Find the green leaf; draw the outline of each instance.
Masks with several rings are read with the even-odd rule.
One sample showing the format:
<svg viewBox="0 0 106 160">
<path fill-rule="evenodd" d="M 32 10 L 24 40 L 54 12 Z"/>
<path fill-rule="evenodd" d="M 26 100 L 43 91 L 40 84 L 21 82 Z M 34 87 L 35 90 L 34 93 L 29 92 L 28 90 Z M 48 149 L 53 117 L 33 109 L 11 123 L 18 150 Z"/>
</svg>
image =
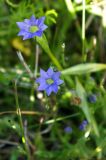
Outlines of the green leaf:
<svg viewBox="0 0 106 160">
<path fill-rule="evenodd" d="M 87 120 L 91 125 L 96 135 L 99 136 L 99 133 L 97 125 L 94 117 L 91 112 L 86 99 L 86 92 L 84 88 L 78 79 L 76 79 L 76 87 L 77 95 L 81 98 L 81 102 L 80 107 L 83 112 L 84 113 Z"/>
<path fill-rule="evenodd" d="M 36 40 L 38 43 L 48 55 L 56 66 L 59 70 L 62 70 L 62 68 L 59 62 L 56 58 L 51 51 L 49 47 L 48 42 L 45 35 L 44 36 L 44 33 L 42 37 L 36 37 Z"/>
<path fill-rule="evenodd" d="M 75 19 L 76 17 L 76 15 L 75 10 L 73 4 L 74 3 L 70 0 L 65 0 L 66 5 L 69 12 Z"/>
<path fill-rule="evenodd" d="M 47 21 L 50 22 L 50 21 L 54 23 L 56 23 L 56 19 L 58 15 L 56 11 L 53 9 L 49 10 L 47 10 L 45 14 L 47 18 Z"/>
<path fill-rule="evenodd" d="M 62 74 L 65 75 L 77 75 L 84 74 L 88 73 L 95 72 L 106 69 L 106 64 L 92 63 L 87 63 L 85 64 L 80 64 L 69 68 L 62 71 Z"/>
</svg>

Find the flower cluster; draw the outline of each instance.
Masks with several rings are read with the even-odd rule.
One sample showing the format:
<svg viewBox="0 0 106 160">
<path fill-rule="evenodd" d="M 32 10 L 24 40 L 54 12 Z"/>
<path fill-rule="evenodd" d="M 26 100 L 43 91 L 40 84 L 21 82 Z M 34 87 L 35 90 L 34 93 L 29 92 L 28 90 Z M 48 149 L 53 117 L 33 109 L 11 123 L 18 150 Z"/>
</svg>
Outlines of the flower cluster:
<svg viewBox="0 0 106 160">
<path fill-rule="evenodd" d="M 48 96 L 52 93 L 52 92 L 57 93 L 58 89 L 58 86 L 62 84 L 63 82 L 64 81 L 59 78 L 61 74 L 60 72 L 54 72 L 52 68 L 49 68 L 46 73 L 43 69 L 40 69 L 40 77 L 36 79 L 36 82 L 40 84 L 38 88 L 39 91 L 44 91 L 45 90 Z"/>
<path fill-rule="evenodd" d="M 88 122 L 87 120 L 83 120 L 79 127 L 79 128 L 81 131 L 85 130 L 86 126 L 87 126 Z"/>
<path fill-rule="evenodd" d="M 24 22 L 17 22 L 18 27 L 20 28 L 20 33 L 19 31 L 18 36 L 23 36 L 23 40 L 29 39 L 34 37 L 37 36 L 41 37 L 43 33 L 43 32 L 47 27 L 48 26 L 44 24 L 45 17 L 42 17 L 38 19 L 37 20 L 33 14 L 30 19 L 25 19 Z"/>
<path fill-rule="evenodd" d="M 83 120 L 81 124 L 79 126 L 79 130 L 84 131 L 86 128 L 88 124 L 88 121 L 87 120 Z M 72 127 L 68 126 L 67 125 L 64 129 L 64 132 L 67 134 L 74 132 L 73 131 Z"/>
<path fill-rule="evenodd" d="M 43 32 L 47 27 L 44 23 L 45 17 L 42 17 L 38 19 L 37 20 L 33 14 L 30 19 L 26 19 L 22 22 L 17 22 L 18 27 L 20 28 L 20 33 L 19 31 L 18 36 L 23 36 L 23 40 L 29 39 L 34 37 L 37 36 L 41 37 L 43 33 Z M 39 91 L 41 91 L 45 90 L 48 96 L 52 93 L 52 92 L 57 93 L 58 89 L 58 86 L 63 83 L 63 80 L 59 79 L 61 73 L 59 72 L 54 72 L 50 67 L 46 73 L 42 68 L 40 71 L 41 77 L 37 78 L 36 81 L 36 82 L 40 84 L 40 86 L 38 88 Z"/>
<path fill-rule="evenodd" d="M 22 22 L 17 22 L 18 27 L 20 28 L 20 33 L 19 31 L 18 36 L 23 36 L 23 40 L 30 39 L 30 38 L 34 38 L 36 36 L 41 37 L 43 33 L 43 32 L 47 27 L 44 23 L 45 17 L 42 17 L 38 19 L 37 20 L 33 14 L 30 19 L 26 19 Z M 52 68 L 49 68 L 46 73 L 43 69 L 40 69 L 40 77 L 36 79 L 36 83 L 39 83 L 38 91 L 44 91 L 47 93 L 48 97 L 52 92 L 57 93 L 59 88 L 59 84 L 60 86 L 63 82 L 64 81 L 60 79 L 60 77 L 61 73 L 59 72 L 54 72 Z M 72 129 L 70 128 L 66 128 L 65 130 L 67 133 L 72 132 Z M 40 96 L 37 98 L 41 99 L 42 97 L 42 95 L 38 95 Z M 22 62 L 23 57 L 20 57 Z M 45 43 L 42 44 L 45 46 Z M 28 67 L 28 71 L 29 73 L 29 69 Z M 40 39 L 39 37 L 38 39 Z M 42 41 L 42 38 L 41 39 Z M 37 67 L 36 68 L 37 70 Z"/>
</svg>

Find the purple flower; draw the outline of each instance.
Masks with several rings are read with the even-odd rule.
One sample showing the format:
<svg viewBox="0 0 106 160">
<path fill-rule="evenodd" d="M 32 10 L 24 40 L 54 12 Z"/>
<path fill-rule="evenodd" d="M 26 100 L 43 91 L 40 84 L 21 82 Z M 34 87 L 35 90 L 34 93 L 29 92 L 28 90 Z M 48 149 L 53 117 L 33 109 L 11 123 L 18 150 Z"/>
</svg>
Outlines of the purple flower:
<svg viewBox="0 0 106 160">
<path fill-rule="evenodd" d="M 23 36 L 23 40 L 29 39 L 34 37 L 37 36 L 41 37 L 43 33 L 43 32 L 47 27 L 44 23 L 45 17 L 42 17 L 38 19 L 37 20 L 33 14 L 30 19 L 26 19 L 22 22 L 16 22 L 19 28 L 20 28 L 20 33 L 19 31 L 18 36 Z"/>
<path fill-rule="evenodd" d="M 72 133 L 72 128 L 69 126 L 68 126 L 64 128 L 64 132 L 67 133 Z"/>
<path fill-rule="evenodd" d="M 59 72 L 54 72 L 52 68 L 49 68 L 46 73 L 43 69 L 40 69 L 40 73 L 41 77 L 37 78 L 36 81 L 36 82 L 40 84 L 38 88 L 39 91 L 41 91 L 45 90 L 48 96 L 52 93 L 52 92 L 57 93 L 58 89 L 58 86 L 63 83 L 63 80 L 59 79 L 61 73 Z"/>
<path fill-rule="evenodd" d="M 87 120 L 83 120 L 79 127 L 79 128 L 81 131 L 85 130 L 86 126 L 88 125 L 88 121 Z"/>
</svg>

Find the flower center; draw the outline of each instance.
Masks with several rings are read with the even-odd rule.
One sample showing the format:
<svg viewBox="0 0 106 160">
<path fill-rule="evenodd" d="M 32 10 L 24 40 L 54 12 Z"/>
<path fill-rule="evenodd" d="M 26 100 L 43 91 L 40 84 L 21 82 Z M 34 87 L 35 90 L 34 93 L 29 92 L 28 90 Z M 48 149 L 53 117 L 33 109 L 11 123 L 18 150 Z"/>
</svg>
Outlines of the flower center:
<svg viewBox="0 0 106 160">
<path fill-rule="evenodd" d="M 38 27 L 36 26 L 31 26 L 29 30 L 32 34 L 33 33 L 37 31 L 38 29 Z"/>
<path fill-rule="evenodd" d="M 47 79 L 46 82 L 49 84 L 53 84 L 55 82 L 51 79 Z"/>
</svg>

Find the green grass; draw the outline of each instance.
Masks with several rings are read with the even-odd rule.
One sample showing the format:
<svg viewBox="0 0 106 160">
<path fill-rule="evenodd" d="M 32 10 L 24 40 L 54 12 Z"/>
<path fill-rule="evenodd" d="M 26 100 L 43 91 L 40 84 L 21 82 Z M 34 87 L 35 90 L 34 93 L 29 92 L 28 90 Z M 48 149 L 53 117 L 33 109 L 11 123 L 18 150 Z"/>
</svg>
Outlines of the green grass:
<svg viewBox="0 0 106 160">
<path fill-rule="evenodd" d="M 84 0 L 78 4 L 76 0 L 53 0 L 51 1 L 47 0 L 37 1 L 30 0 L 26 1 L 22 0 L 18 1 L 8 0 L 1 0 L 0 3 L 0 60 L 0 160 L 49 160 L 106 160 L 106 86 L 105 88 L 106 80 L 106 61 L 105 48 L 106 34 L 105 11 L 104 2 L 103 0 L 95 2 L 88 0 Z M 19 29 L 16 24 L 16 22 L 22 21 L 26 18 L 30 18 L 33 13 L 38 18 L 42 16 L 46 16 L 45 23 L 48 27 L 45 31 L 43 37 L 23 41 L 22 38 L 17 36 Z M 39 77 L 40 68 L 46 70 L 50 67 L 57 71 L 61 71 L 61 77 L 64 81 L 56 95 L 52 93 L 49 97 L 43 92 L 38 92 L 35 80 L 36 76 Z M 88 124 L 82 132 L 79 127 L 83 120 L 87 120 Z M 89 101 L 89 96 L 94 95 L 96 96 L 96 101 L 92 102 Z M 72 132 L 68 133 L 64 131 L 67 126 L 72 127 Z M 94 8 L 98 6 L 99 11 Z"/>
</svg>

